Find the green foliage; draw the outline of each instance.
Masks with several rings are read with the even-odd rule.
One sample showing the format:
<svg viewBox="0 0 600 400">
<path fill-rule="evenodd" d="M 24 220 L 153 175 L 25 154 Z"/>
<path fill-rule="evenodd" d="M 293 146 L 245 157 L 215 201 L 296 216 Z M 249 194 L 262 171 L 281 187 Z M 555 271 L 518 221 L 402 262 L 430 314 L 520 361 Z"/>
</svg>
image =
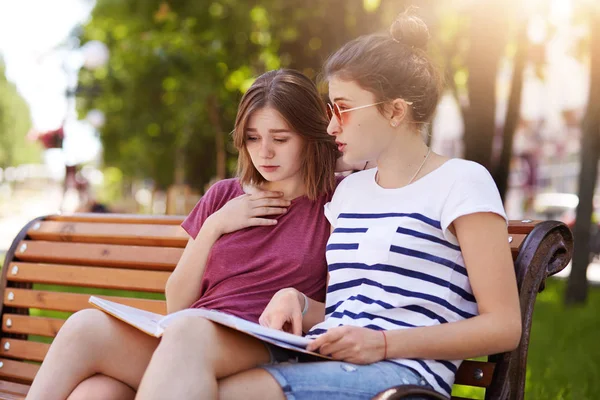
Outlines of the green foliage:
<svg viewBox="0 0 600 400">
<path fill-rule="evenodd" d="M 365 0 L 324 2 L 300 0 L 217 0 L 210 2 L 181 2 L 157 0 L 98 0 L 91 19 L 83 29 L 82 41 L 99 40 L 108 45 L 110 52 L 109 67 L 94 71 L 82 70 L 79 78 L 81 87 L 98 87 L 100 95 L 79 99 L 78 107 L 83 114 L 93 107 L 105 112 L 107 119 L 101 133 L 106 165 L 118 168 L 127 178 L 151 178 L 162 188 L 174 183 L 177 167 L 185 170 L 185 181 L 200 189 L 215 173 L 217 145 L 216 139 L 219 135 L 223 138 L 232 130 L 239 100 L 256 76 L 267 70 L 283 67 L 297 68 L 314 79 L 326 56 L 344 42 L 358 35 L 386 28 L 403 5 L 391 0 Z M 235 150 L 229 144 L 226 165 L 230 174 L 234 171 Z"/>
<path fill-rule="evenodd" d="M 0 168 L 28 163 L 39 162 L 40 148 L 37 144 L 29 142 L 26 138 L 27 133 L 31 125 L 29 109 L 23 98 L 18 93 L 15 86 L 6 80 L 4 68 L 0 59 Z"/>
</svg>

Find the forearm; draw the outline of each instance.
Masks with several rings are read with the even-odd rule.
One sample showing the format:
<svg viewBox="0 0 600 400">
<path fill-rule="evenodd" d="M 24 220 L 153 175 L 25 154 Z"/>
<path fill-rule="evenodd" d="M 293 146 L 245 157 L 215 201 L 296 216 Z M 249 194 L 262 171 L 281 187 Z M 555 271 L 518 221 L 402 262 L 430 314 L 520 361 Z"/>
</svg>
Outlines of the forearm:
<svg viewBox="0 0 600 400">
<path fill-rule="evenodd" d="M 167 281 L 165 293 L 167 302 L 167 312 L 172 313 L 190 307 L 198 298 L 200 291 L 201 283 L 210 251 L 215 242 L 220 236 L 218 229 L 211 223 L 210 218 L 206 220 L 195 239 L 184 252 L 175 269 Z"/>
<path fill-rule="evenodd" d="M 308 296 L 304 297 L 298 292 L 299 301 L 302 308 L 305 305 L 304 298 L 308 299 L 309 302 L 308 307 L 306 314 L 302 317 L 302 328 L 303 332 L 307 332 L 315 325 L 323 321 L 325 313 L 325 304 L 312 299 Z"/>
<path fill-rule="evenodd" d="M 469 319 L 432 326 L 386 331 L 387 339 L 387 358 L 408 358 L 458 360 L 498 353 L 513 350 L 519 343 L 521 332 L 521 323 L 519 315 L 504 315 L 484 314 Z"/>
</svg>

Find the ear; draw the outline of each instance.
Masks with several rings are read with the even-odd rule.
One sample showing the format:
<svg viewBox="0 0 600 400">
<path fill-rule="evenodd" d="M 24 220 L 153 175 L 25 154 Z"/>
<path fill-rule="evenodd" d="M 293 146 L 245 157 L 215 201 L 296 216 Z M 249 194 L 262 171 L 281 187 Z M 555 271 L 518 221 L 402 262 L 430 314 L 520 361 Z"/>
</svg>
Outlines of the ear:
<svg viewBox="0 0 600 400">
<path fill-rule="evenodd" d="M 390 123 L 393 127 L 399 126 L 405 119 L 408 112 L 408 106 L 407 102 L 402 99 L 398 98 L 393 100 L 391 104 L 391 108 Z"/>
</svg>

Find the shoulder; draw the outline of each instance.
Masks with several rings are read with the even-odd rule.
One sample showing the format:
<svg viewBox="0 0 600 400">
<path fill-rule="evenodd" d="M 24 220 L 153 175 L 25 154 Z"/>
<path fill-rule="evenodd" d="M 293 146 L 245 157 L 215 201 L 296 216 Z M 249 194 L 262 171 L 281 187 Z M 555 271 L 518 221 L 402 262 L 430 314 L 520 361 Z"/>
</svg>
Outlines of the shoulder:
<svg viewBox="0 0 600 400">
<path fill-rule="evenodd" d="M 205 194 L 205 197 L 215 199 L 224 199 L 226 200 L 231 198 L 236 197 L 244 193 L 238 178 L 231 178 L 229 179 L 225 179 L 218 181 L 211 186 Z"/>
<path fill-rule="evenodd" d="M 337 190 L 348 190 L 348 188 L 360 188 L 367 184 L 370 180 L 374 179 L 374 177 L 376 170 L 375 168 L 372 169 L 355 172 L 345 177 L 338 183 Z"/>
<path fill-rule="evenodd" d="M 493 182 L 493 178 L 487 169 L 477 162 L 457 158 L 453 158 L 445 162 L 440 168 L 443 168 L 445 172 L 440 178 L 453 183 L 467 182 L 480 181 Z"/>
</svg>

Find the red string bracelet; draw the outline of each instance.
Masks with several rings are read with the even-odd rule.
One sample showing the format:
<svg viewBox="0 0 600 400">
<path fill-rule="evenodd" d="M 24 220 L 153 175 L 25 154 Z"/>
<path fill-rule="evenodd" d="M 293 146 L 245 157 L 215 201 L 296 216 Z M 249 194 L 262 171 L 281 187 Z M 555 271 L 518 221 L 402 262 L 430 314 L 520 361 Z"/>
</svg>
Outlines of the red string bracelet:
<svg viewBox="0 0 600 400">
<path fill-rule="evenodd" d="M 380 331 L 382 332 L 384 340 L 384 360 L 387 359 L 387 340 L 386 335 L 384 330 Z"/>
</svg>

